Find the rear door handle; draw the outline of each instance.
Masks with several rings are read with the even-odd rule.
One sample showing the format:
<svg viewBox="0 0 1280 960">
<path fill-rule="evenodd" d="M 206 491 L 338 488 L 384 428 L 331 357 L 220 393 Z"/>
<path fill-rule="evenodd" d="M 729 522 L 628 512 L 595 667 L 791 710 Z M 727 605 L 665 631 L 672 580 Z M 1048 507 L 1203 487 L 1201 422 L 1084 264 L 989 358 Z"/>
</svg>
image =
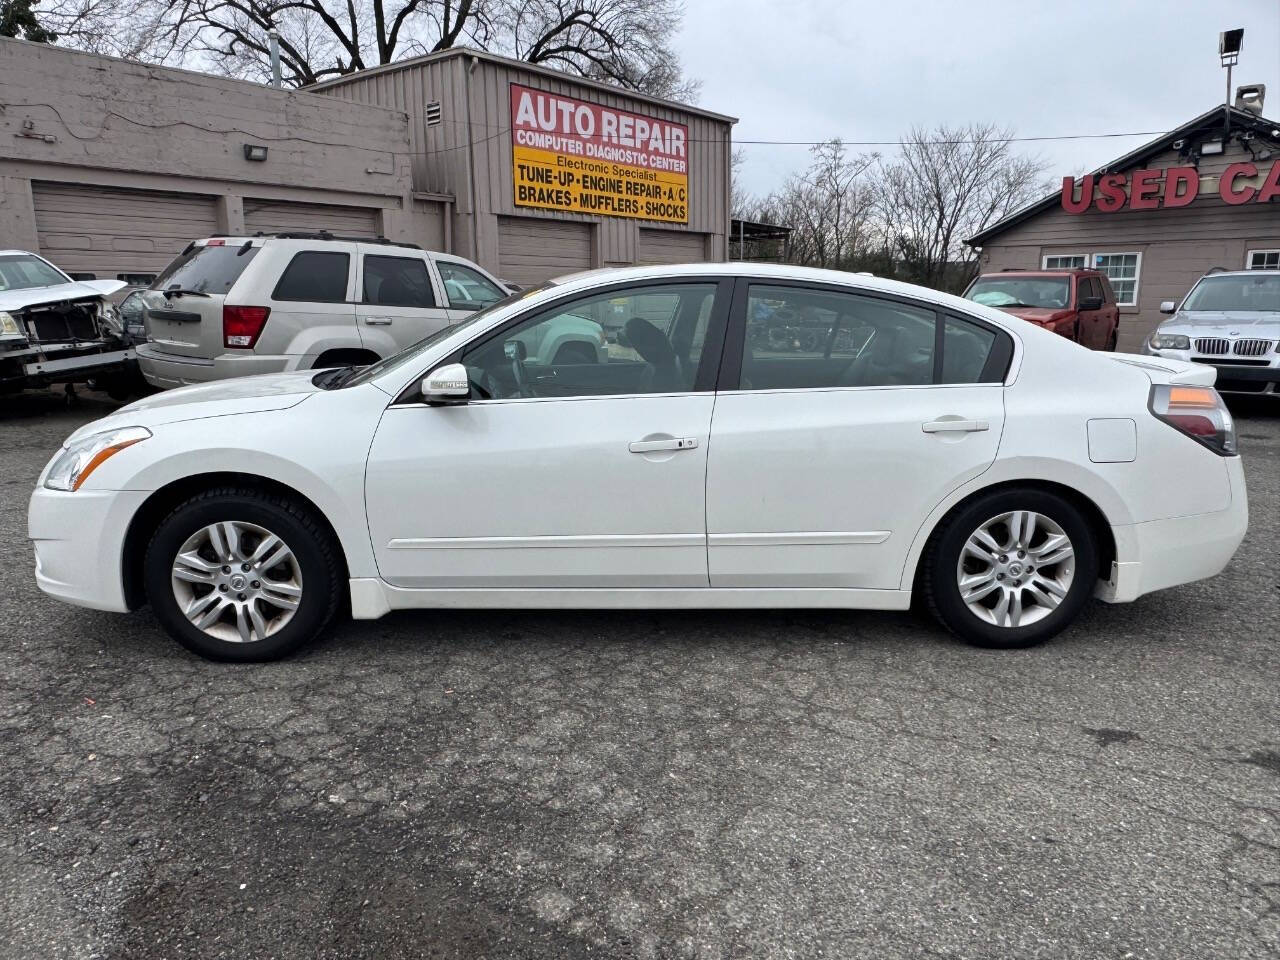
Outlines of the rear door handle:
<svg viewBox="0 0 1280 960">
<path fill-rule="evenodd" d="M 393 321 L 391 317 L 375 317 L 371 316 L 366 318 L 366 324 L 371 325 L 390 325 Z"/>
<path fill-rule="evenodd" d="M 922 429 L 924 433 L 957 432 L 978 432 L 990 430 L 989 421 L 981 420 L 947 419 L 946 418 L 922 423 Z"/>
<path fill-rule="evenodd" d="M 684 450 L 696 448 L 699 444 L 696 437 L 634 441 L 629 444 L 629 451 L 635 453 L 641 453 L 666 450 Z"/>
</svg>

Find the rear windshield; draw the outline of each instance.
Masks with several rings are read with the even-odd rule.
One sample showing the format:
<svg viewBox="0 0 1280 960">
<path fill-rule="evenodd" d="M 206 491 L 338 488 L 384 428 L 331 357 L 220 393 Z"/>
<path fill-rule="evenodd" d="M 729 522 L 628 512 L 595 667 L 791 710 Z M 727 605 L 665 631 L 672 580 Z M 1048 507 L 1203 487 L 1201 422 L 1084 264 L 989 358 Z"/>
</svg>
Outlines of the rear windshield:
<svg viewBox="0 0 1280 960">
<path fill-rule="evenodd" d="M 1280 274 L 1265 274 L 1256 276 L 1242 275 L 1226 275 L 1207 277 L 1199 281 L 1182 306 L 1182 310 L 1199 311 L 1267 312 L 1280 311 Z"/>
<path fill-rule="evenodd" d="M 1070 297 L 1069 279 L 1065 277 L 1013 277 L 989 276 L 978 278 L 965 294 L 966 299 L 991 307 L 1016 307 L 1061 308 L 1068 304 Z"/>
<path fill-rule="evenodd" d="M 0 291 L 26 289 L 63 284 L 68 282 L 68 278 L 52 266 L 35 256 L 21 254 L 0 256 Z"/>
<path fill-rule="evenodd" d="M 155 290 L 178 289 L 211 294 L 226 294 L 258 252 L 258 247 L 247 247 L 243 243 L 235 245 L 199 246 L 190 248 L 169 264 L 150 287 Z"/>
</svg>

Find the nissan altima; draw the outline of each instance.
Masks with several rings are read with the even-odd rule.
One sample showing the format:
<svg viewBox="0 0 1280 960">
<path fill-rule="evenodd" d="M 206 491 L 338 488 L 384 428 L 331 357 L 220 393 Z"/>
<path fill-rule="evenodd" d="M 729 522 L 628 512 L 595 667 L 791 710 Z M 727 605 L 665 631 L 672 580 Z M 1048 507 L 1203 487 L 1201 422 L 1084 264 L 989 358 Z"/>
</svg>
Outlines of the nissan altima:
<svg viewBox="0 0 1280 960">
<path fill-rule="evenodd" d="M 49 595 L 85 607 L 125 613 L 148 603 L 171 637 L 199 655 L 230 661 L 283 657 L 326 631 L 343 615 L 369 619 L 404 608 L 908 608 L 917 597 L 956 635 L 979 645 L 1012 649 L 1045 640 L 1067 626 L 1091 598 L 1117 603 L 1219 573 L 1247 530 L 1246 492 L 1232 418 L 1213 388 L 1214 370 L 1174 359 L 1096 353 L 1001 311 L 927 289 L 865 276 L 780 266 L 704 264 L 598 271 L 567 277 L 508 298 L 373 366 L 259 376 L 179 389 L 136 402 L 74 432 L 42 472 L 28 509 L 38 584 Z M 602 332 L 599 351 L 561 363 L 526 348 L 567 318 L 592 320 Z M 789 316 L 812 337 L 753 336 L 749 317 Z"/>
</svg>

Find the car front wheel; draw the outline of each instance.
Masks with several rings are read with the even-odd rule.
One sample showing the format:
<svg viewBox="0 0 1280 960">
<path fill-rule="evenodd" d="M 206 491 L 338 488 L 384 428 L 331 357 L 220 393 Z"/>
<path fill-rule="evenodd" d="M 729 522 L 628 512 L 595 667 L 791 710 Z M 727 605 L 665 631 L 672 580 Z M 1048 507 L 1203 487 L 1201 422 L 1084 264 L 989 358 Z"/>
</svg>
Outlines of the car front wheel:
<svg viewBox="0 0 1280 960">
<path fill-rule="evenodd" d="M 947 628 L 970 643 L 993 648 L 1016 648 L 1034 645 L 1050 638 L 1073 621 L 1092 592 L 1099 568 L 1094 533 L 1078 508 L 1065 498 L 1045 491 L 1013 489 L 993 492 L 961 508 L 935 538 L 924 572 L 924 590 L 931 609 Z"/>
<path fill-rule="evenodd" d="M 282 658 L 326 631 L 338 612 L 342 581 L 337 548 L 331 535 L 306 508 L 292 500 L 252 489 L 223 488 L 202 493 L 177 506 L 157 527 L 144 558 L 144 581 L 153 610 L 167 632 L 186 648 L 209 659 L 228 661 L 261 661 Z"/>
</svg>

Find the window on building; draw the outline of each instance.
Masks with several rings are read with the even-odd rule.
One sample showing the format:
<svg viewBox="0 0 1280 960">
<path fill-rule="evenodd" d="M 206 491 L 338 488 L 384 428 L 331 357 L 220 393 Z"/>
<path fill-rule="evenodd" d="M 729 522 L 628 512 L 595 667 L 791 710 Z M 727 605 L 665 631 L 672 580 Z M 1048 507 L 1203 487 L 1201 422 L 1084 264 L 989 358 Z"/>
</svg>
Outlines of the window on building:
<svg viewBox="0 0 1280 960">
<path fill-rule="evenodd" d="M 1135 306 L 1137 301 L 1141 256 L 1138 252 L 1093 253 L 1093 266 L 1107 277 L 1115 293 L 1117 303 L 1121 306 Z"/>
<path fill-rule="evenodd" d="M 1280 269 L 1280 249 L 1255 249 L 1248 251 L 1246 262 L 1246 269 Z"/>
<path fill-rule="evenodd" d="M 1076 269 L 1085 267 L 1088 259 L 1088 254 L 1061 254 L 1044 256 L 1042 269 Z"/>
</svg>

